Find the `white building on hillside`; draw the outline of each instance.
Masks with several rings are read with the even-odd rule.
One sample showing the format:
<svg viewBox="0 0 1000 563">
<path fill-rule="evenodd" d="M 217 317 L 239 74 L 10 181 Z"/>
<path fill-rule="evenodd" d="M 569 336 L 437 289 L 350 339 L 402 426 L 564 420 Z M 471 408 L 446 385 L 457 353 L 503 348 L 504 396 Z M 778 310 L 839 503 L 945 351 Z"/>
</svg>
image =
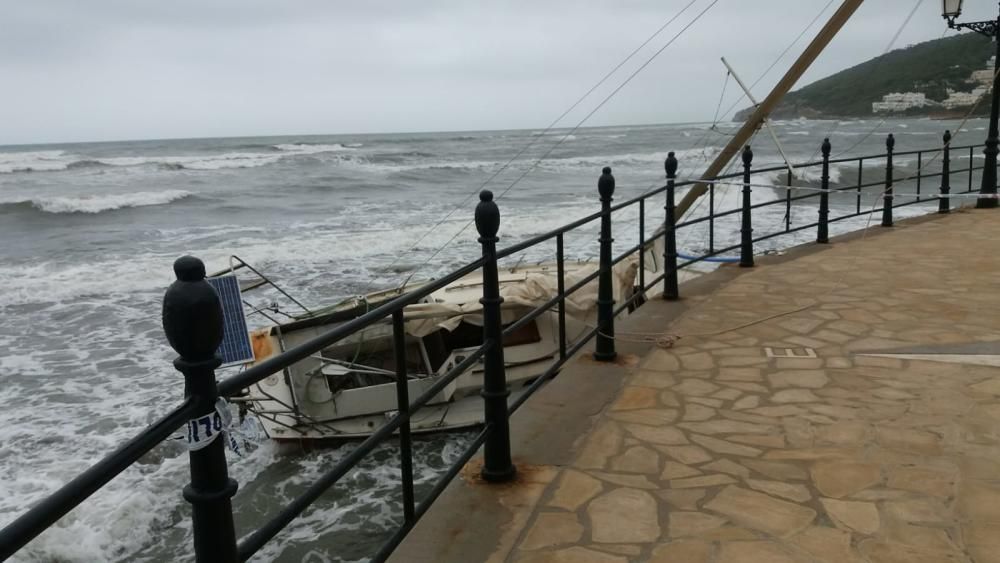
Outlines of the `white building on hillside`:
<svg viewBox="0 0 1000 563">
<path fill-rule="evenodd" d="M 873 113 L 888 112 L 897 112 L 904 111 L 911 108 L 916 108 L 933 105 L 933 102 L 927 99 L 925 93 L 911 92 L 906 92 L 902 93 L 891 93 L 883 96 L 882 102 L 872 102 L 872 109 Z"/>
<path fill-rule="evenodd" d="M 949 109 L 968 107 L 973 105 L 989 90 L 985 87 L 981 86 L 974 89 L 970 92 L 956 92 L 951 89 L 947 89 L 948 97 L 942 102 L 942 106 Z"/>
<path fill-rule="evenodd" d="M 973 71 L 968 80 L 978 85 L 969 92 L 961 92 L 951 89 L 947 89 L 948 97 L 940 103 L 927 99 L 925 94 L 916 92 L 893 93 L 885 95 L 881 101 L 872 103 L 872 113 L 889 113 L 902 112 L 908 109 L 929 106 L 941 106 L 946 109 L 967 108 L 977 103 L 991 88 L 994 76 L 994 67 L 996 56 L 989 58 L 985 69 Z"/>
</svg>

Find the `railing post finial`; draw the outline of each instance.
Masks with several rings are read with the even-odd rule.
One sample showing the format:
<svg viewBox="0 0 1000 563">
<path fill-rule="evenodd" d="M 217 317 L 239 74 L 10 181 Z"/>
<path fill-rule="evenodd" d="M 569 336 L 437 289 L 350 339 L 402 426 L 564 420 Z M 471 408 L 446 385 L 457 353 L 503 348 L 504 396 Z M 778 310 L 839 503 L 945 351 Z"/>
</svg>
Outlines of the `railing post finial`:
<svg viewBox="0 0 1000 563">
<path fill-rule="evenodd" d="M 753 153 L 750 146 L 746 145 L 742 153 L 742 161 L 744 165 L 744 172 L 742 193 L 741 238 L 740 267 L 754 267 L 752 235 L 751 198 L 751 166 L 753 158 Z"/>
<path fill-rule="evenodd" d="M 678 270 L 677 263 L 676 233 L 675 181 L 678 163 L 674 152 L 669 152 L 664 164 L 667 179 L 664 230 L 664 288 L 663 297 L 667 300 L 677 300 L 679 296 Z"/>
<path fill-rule="evenodd" d="M 497 238 L 500 222 L 500 212 L 489 189 L 480 192 L 480 201 L 475 210 L 475 223 L 480 236 L 478 240 L 482 245 L 483 267 L 483 296 L 480 300 L 483 310 L 483 343 L 489 346 L 485 353 L 483 383 L 481 394 L 484 400 L 484 418 L 489 430 L 484 446 L 484 463 L 480 474 L 486 482 L 508 482 L 516 477 L 516 470 L 511 457 L 508 404 L 509 391 L 506 380 L 502 330 L 501 307 L 504 299 L 500 296 L 496 248 Z"/>
<path fill-rule="evenodd" d="M 941 179 L 940 193 L 943 197 L 939 198 L 939 213 L 946 214 L 950 212 L 950 197 L 948 197 L 950 193 L 950 142 L 952 137 L 950 130 L 946 130 L 943 136 L 942 173 Z"/>
<path fill-rule="evenodd" d="M 610 167 L 604 167 L 598 182 L 598 188 L 600 196 L 602 209 L 599 243 L 600 247 L 599 266 L 599 282 L 597 302 L 598 326 L 595 348 L 594 359 L 600 361 L 612 361 L 618 356 L 615 349 L 613 308 L 614 304 L 612 284 L 612 245 L 611 214 L 610 209 L 615 187 L 615 181 Z"/>
<path fill-rule="evenodd" d="M 489 190 L 482 190 L 480 194 L 480 201 L 475 210 L 475 222 L 477 230 L 481 237 L 495 239 L 499 229 L 500 219 L 500 215 L 498 207 L 493 200 L 493 193 Z"/>
<path fill-rule="evenodd" d="M 216 352 L 223 338 L 223 311 L 216 291 L 205 280 L 205 267 L 202 261 L 192 256 L 185 256 L 175 260 L 174 269 L 177 279 L 167 290 L 163 300 L 162 322 L 169 343 L 179 355 L 173 364 L 185 377 L 185 395 L 195 402 L 195 417 L 187 425 L 191 482 L 184 490 L 184 498 L 192 504 L 192 513 L 195 557 L 198 562 L 238 562 L 238 554 L 230 499 L 237 491 L 237 483 L 229 478 L 225 454 L 225 440 L 219 438 L 223 431 L 220 414 L 216 412 L 216 402 L 219 397 L 214 370 L 222 363 Z"/>
</svg>

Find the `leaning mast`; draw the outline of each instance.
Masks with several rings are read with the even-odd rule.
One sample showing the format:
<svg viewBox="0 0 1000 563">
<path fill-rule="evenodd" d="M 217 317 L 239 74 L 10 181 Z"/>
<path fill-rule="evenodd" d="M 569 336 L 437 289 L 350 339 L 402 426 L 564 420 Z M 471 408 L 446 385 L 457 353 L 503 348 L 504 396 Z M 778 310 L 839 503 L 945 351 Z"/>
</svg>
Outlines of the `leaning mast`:
<svg viewBox="0 0 1000 563">
<path fill-rule="evenodd" d="M 845 0 L 842 4 L 773 89 L 752 114 L 701 176 L 701 180 L 715 178 L 737 153 L 756 130 L 762 125 L 769 114 L 799 79 L 862 3 L 864 0 Z M 688 210 L 695 200 L 703 195 L 707 190 L 706 184 L 697 182 L 677 205 L 675 217 L 679 218 Z"/>
</svg>

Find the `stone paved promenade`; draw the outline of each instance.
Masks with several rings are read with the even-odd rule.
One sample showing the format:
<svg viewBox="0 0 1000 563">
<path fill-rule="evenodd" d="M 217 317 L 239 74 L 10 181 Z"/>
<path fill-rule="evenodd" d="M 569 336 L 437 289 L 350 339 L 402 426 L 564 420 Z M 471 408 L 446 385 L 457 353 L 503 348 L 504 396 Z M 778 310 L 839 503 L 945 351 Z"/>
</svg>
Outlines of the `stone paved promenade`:
<svg viewBox="0 0 1000 563">
<path fill-rule="evenodd" d="M 877 563 L 1000 562 L 1000 361 L 1000 309 L 1000 211 L 964 210 L 946 218 L 900 224 L 890 232 L 874 226 L 872 235 L 741 273 L 687 310 L 664 331 L 682 336 L 672 349 L 653 348 L 633 367 L 612 372 L 625 378 L 618 395 L 594 418 L 592 429 L 576 442 L 570 464 L 535 468 L 535 492 L 515 504 L 515 516 L 498 535 L 490 561 L 590 563 L 784 563 L 788 562 Z"/>
</svg>

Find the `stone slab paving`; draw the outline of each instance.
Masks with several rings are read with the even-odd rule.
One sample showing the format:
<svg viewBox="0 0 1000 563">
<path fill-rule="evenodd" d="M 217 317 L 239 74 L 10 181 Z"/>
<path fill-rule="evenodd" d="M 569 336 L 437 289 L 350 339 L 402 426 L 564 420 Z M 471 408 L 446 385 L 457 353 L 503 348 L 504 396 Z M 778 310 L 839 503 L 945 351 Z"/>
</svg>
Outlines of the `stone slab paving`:
<svg viewBox="0 0 1000 563">
<path fill-rule="evenodd" d="M 1000 562 L 1000 367 L 893 357 L 892 350 L 978 345 L 989 353 L 1000 353 L 1000 212 L 965 210 L 945 220 L 908 224 L 781 263 L 762 265 L 737 278 L 691 308 L 667 330 L 682 337 L 671 349 L 656 348 L 626 375 L 625 386 L 580 443 L 574 463 L 558 469 L 526 518 L 512 549 L 496 554 L 490 561 L 602 563 L 855 563 Z"/>
</svg>

